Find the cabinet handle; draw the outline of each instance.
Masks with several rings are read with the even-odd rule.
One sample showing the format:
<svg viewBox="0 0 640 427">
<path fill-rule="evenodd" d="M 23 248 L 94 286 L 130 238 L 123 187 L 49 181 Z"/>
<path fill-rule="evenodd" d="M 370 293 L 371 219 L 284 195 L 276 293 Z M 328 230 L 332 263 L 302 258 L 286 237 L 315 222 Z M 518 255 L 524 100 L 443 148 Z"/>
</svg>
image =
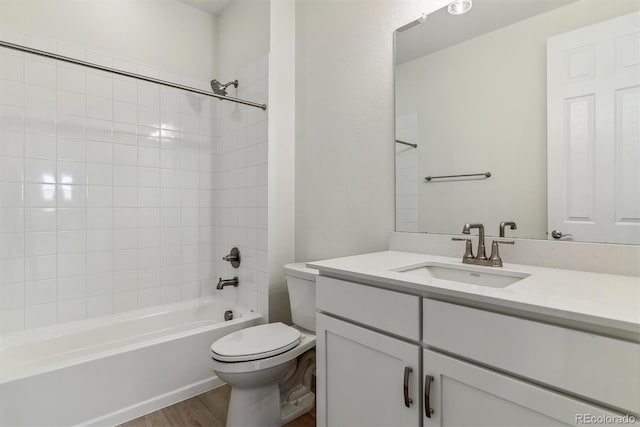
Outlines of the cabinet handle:
<svg viewBox="0 0 640 427">
<path fill-rule="evenodd" d="M 431 383 L 433 382 L 434 378 L 434 377 L 430 375 L 426 375 L 425 377 L 424 400 L 425 410 L 425 414 L 427 418 L 431 418 L 431 414 L 434 412 L 430 405 L 430 391 Z"/>
<path fill-rule="evenodd" d="M 409 376 L 412 371 L 412 367 L 405 367 L 404 370 L 404 380 L 403 384 L 404 398 L 404 402 L 405 406 L 409 408 L 410 406 L 413 402 L 411 398 L 409 396 L 408 384 L 409 380 Z"/>
</svg>

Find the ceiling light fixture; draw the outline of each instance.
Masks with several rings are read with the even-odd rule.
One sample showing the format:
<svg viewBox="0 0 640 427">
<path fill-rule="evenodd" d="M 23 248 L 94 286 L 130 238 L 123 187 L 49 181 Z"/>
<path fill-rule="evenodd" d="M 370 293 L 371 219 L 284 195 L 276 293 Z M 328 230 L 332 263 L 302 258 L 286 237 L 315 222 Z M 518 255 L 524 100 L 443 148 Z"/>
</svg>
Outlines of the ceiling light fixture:
<svg viewBox="0 0 640 427">
<path fill-rule="evenodd" d="M 465 13 L 472 9 L 472 0 L 456 0 L 448 5 L 448 12 L 453 15 L 460 15 Z"/>
</svg>

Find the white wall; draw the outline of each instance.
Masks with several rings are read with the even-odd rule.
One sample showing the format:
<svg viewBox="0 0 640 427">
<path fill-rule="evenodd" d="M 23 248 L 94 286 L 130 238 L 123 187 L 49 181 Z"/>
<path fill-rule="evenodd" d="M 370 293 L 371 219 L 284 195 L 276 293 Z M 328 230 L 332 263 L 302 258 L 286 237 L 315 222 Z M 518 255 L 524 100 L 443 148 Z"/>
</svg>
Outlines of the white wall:
<svg viewBox="0 0 640 427">
<path fill-rule="evenodd" d="M 419 231 L 454 234 L 459 233 L 463 224 L 469 222 L 484 222 L 488 234 L 497 235 L 499 221 L 511 220 L 517 222 L 518 230 L 508 232 L 511 237 L 546 239 L 547 225 L 547 204 L 546 41 L 548 37 L 638 10 L 638 1 L 620 0 L 612 3 L 590 0 L 582 0 L 466 41 L 401 65 L 397 71 L 397 115 L 417 114 L 419 127 L 418 151 L 420 155 L 420 181 Z M 468 180 L 444 183 L 422 183 L 422 177 L 429 175 L 447 175 L 459 173 L 475 173 L 491 171 L 493 175 L 489 180 Z"/>
<path fill-rule="evenodd" d="M 393 33 L 395 29 L 446 3 L 440 0 L 350 0 L 297 0 L 296 17 L 296 260 L 306 261 L 386 249 L 387 232 L 394 229 L 394 177 L 393 42 Z"/>
<path fill-rule="evenodd" d="M 290 321 L 288 300 L 283 265 L 295 261 L 295 5 L 295 0 L 271 0 L 271 12 L 269 101 L 269 260 L 270 302 L 269 315 L 270 321 Z"/>
<path fill-rule="evenodd" d="M 214 51 L 213 22 L 211 15 L 174 0 L 0 0 L 0 25 L 10 30 L 59 41 L 151 66 L 195 79 L 211 80 L 212 55 Z"/>
<path fill-rule="evenodd" d="M 217 48 L 218 64 L 214 72 L 218 80 L 225 82 L 238 78 L 237 72 L 240 68 L 256 61 L 269 53 L 270 11 L 270 0 L 234 0 L 217 16 L 218 35 Z"/>
</svg>

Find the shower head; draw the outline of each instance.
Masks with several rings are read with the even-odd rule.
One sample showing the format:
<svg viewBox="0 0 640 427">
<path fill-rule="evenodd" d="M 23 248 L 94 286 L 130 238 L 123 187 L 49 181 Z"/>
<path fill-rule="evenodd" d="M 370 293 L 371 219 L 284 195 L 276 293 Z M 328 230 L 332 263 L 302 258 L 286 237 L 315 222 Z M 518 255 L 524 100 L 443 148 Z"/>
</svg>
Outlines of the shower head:
<svg viewBox="0 0 640 427">
<path fill-rule="evenodd" d="M 236 89 L 238 86 L 238 80 L 236 80 L 229 82 L 225 84 L 220 83 L 218 80 L 214 79 L 212 80 L 211 81 L 211 86 L 214 93 L 214 94 L 223 96 L 227 96 L 227 92 L 226 88 L 231 85 L 233 85 Z"/>
</svg>

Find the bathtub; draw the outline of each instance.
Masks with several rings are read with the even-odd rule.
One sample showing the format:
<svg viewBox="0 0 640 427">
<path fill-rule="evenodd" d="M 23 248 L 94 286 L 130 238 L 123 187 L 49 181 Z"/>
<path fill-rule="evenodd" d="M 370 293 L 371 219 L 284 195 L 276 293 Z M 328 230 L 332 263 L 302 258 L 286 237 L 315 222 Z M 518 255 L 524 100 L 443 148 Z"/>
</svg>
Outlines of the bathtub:
<svg viewBox="0 0 640 427">
<path fill-rule="evenodd" d="M 209 348 L 212 342 L 228 333 L 265 322 L 261 315 L 227 303 L 217 296 L 183 302 L 11 334 L 0 341 L 0 426 L 115 425 L 201 393 L 222 384 L 212 371 Z M 234 319 L 224 322 L 225 310 L 233 310 Z"/>
</svg>

